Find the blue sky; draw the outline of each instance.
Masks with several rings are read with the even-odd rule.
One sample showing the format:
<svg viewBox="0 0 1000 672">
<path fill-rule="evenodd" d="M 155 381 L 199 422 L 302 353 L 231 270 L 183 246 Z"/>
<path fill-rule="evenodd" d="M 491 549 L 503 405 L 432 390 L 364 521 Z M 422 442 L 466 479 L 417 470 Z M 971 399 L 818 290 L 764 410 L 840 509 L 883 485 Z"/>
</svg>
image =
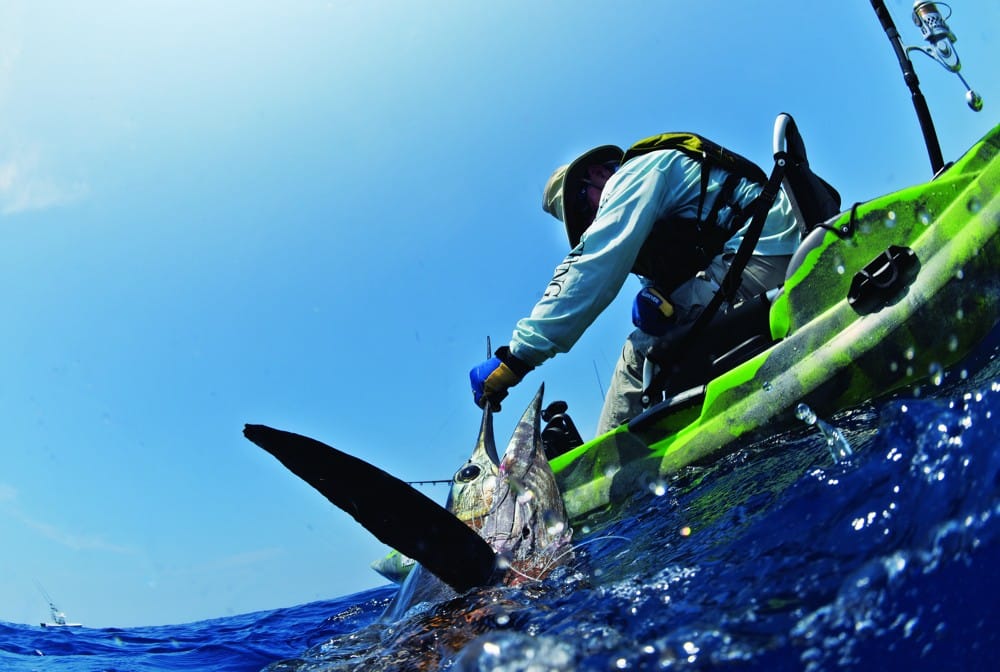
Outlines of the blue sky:
<svg viewBox="0 0 1000 672">
<path fill-rule="evenodd" d="M 769 167 L 771 122 L 781 110 L 796 115 L 815 169 L 839 188 L 846 205 L 927 179 L 929 165 L 902 76 L 869 3 L 738 2 L 444 2 L 34 2 L 14 0 L 0 5 L 0 275 L 3 311 L 0 403 L 4 432 L 0 463 L 0 620 L 33 624 L 48 616 L 38 580 L 72 618 L 97 627 L 178 623 L 327 599 L 385 583 L 367 565 L 387 549 L 240 434 L 245 422 L 262 423 L 314 436 L 409 480 L 448 478 L 471 451 L 480 419 L 468 388 L 467 370 L 483 358 L 487 335 L 499 346 L 540 295 L 566 248 L 563 230 L 540 209 L 542 186 L 553 168 L 593 145 L 630 142 L 665 130 L 696 130 Z M 955 0 L 951 21 L 967 80 L 986 98 L 983 113 L 969 111 L 958 79 L 920 54 L 913 57 L 947 157 L 955 157 L 998 122 L 1000 4 Z M 565 398 L 584 435 L 592 435 L 607 380 L 629 326 L 629 307 L 637 285 L 632 282 L 571 352 L 547 363 L 513 391 L 496 423 L 501 444 L 543 379 L 550 399 Z M 905 1 L 887 1 L 907 44 L 920 43 Z M 424 490 L 443 502 L 445 487 Z"/>
</svg>

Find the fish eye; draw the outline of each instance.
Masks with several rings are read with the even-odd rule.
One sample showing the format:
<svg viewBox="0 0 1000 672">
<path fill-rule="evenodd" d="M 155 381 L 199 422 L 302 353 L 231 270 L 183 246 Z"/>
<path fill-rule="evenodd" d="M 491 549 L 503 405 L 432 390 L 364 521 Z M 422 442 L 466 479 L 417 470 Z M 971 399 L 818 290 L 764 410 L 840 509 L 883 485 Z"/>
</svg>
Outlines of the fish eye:
<svg viewBox="0 0 1000 672">
<path fill-rule="evenodd" d="M 454 477 L 454 482 L 467 483 L 472 481 L 479 477 L 481 473 L 481 468 L 474 464 L 468 464 L 457 472 Z"/>
</svg>

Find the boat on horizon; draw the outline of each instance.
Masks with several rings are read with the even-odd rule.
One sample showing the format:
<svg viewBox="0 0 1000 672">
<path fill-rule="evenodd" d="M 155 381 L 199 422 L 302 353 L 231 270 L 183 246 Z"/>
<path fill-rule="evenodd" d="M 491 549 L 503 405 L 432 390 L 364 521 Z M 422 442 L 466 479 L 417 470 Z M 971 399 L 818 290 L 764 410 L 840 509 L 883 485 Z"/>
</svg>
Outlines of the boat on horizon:
<svg viewBox="0 0 1000 672">
<path fill-rule="evenodd" d="M 51 622 L 41 622 L 39 626 L 47 628 L 53 627 L 57 628 L 64 627 L 82 627 L 83 623 L 68 621 L 64 612 L 57 607 L 49 594 L 45 590 L 37 581 L 36 585 L 48 603 L 51 617 Z"/>
</svg>

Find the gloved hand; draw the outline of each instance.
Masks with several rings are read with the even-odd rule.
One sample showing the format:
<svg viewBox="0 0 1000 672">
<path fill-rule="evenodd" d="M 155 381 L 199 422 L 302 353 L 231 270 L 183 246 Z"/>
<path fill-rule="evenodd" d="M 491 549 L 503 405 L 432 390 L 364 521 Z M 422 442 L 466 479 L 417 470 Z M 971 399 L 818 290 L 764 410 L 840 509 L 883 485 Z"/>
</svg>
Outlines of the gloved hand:
<svg viewBox="0 0 1000 672">
<path fill-rule="evenodd" d="M 500 411 L 500 403 L 508 394 L 507 390 L 521 381 L 533 368 L 512 354 L 506 345 L 497 349 L 494 357 L 474 367 L 470 372 L 470 379 L 475 402 L 479 407 L 484 408 L 486 403 L 490 403 L 493 411 Z"/>
<path fill-rule="evenodd" d="M 633 324 L 642 331 L 653 336 L 663 336 L 675 320 L 673 307 L 660 291 L 651 286 L 642 289 L 637 295 L 634 302 L 632 313 Z"/>
</svg>

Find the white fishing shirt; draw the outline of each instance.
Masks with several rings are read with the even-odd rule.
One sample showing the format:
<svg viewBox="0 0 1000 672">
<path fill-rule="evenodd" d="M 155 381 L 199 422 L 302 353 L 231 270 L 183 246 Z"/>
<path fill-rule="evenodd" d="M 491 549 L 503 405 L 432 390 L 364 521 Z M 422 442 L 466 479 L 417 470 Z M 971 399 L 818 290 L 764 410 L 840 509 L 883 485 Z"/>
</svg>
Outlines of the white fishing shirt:
<svg viewBox="0 0 1000 672">
<path fill-rule="evenodd" d="M 513 355 L 535 367 L 558 353 L 567 352 L 620 291 L 655 223 L 665 218 L 697 219 L 701 189 L 701 163 L 676 150 L 658 150 L 630 159 L 612 176 L 604 187 L 595 219 L 582 236 L 580 242 L 556 269 L 552 279 L 530 315 L 517 322 L 509 347 Z M 800 241 L 799 227 L 788 199 L 780 189 L 753 254 L 765 256 L 793 254 Z M 709 213 L 727 173 L 721 168 L 712 168 L 702 213 Z M 761 187 L 743 178 L 733 195 L 744 208 L 759 194 Z M 723 253 L 736 252 L 749 225 L 749 221 L 725 244 Z M 718 216 L 724 222 L 730 208 L 726 205 Z"/>
</svg>

